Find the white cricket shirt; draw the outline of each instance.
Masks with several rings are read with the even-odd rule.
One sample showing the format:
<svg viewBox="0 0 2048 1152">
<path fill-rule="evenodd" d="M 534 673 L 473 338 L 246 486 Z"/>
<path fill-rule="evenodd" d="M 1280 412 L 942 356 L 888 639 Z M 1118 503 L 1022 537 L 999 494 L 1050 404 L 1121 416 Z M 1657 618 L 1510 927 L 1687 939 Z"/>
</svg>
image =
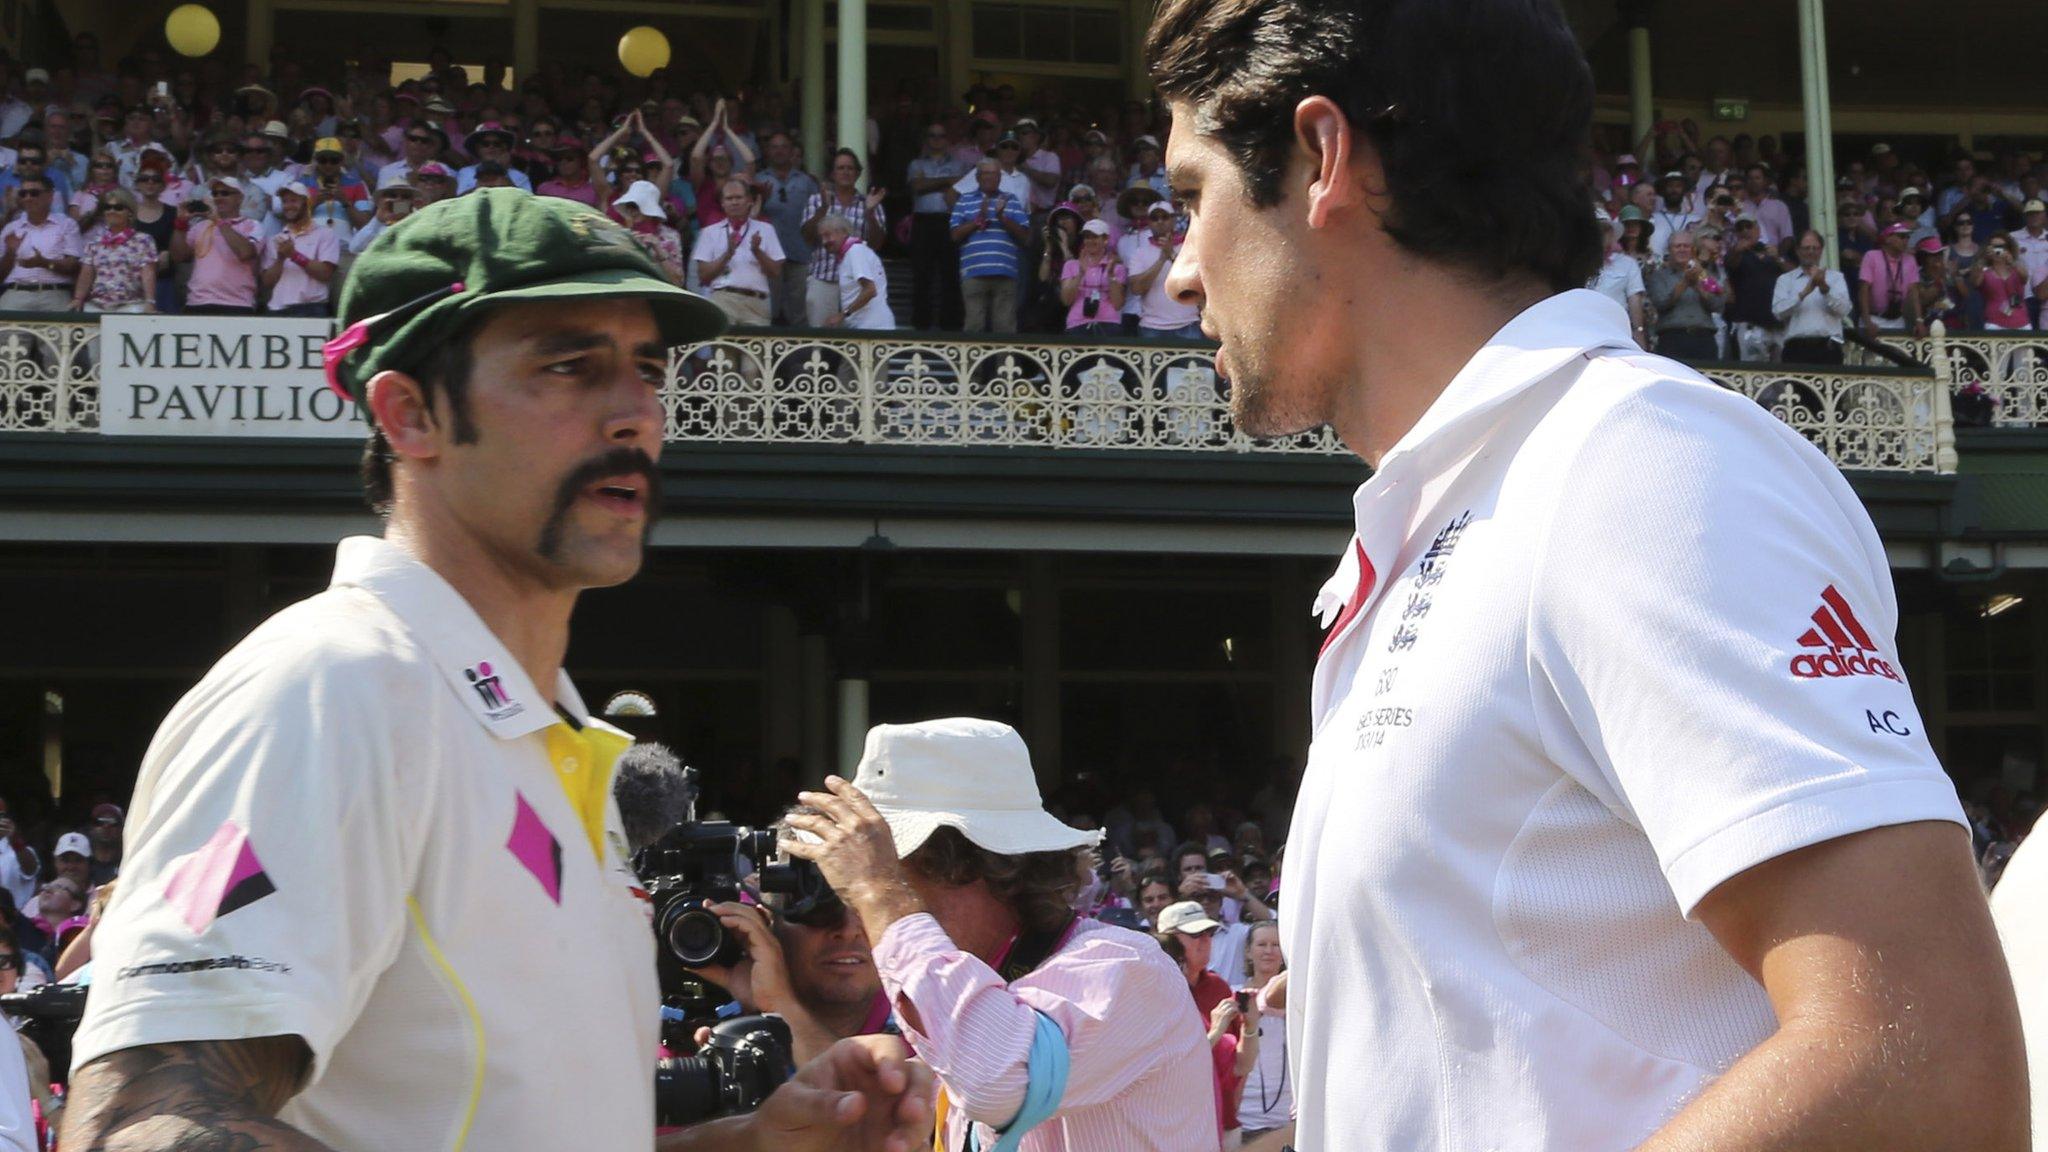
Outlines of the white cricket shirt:
<svg viewBox="0 0 2048 1152">
<path fill-rule="evenodd" d="M 1730 875 L 1800 847 L 1881 825 L 1963 818 L 1952 787 L 1929 748 L 1891 641 L 1897 616 L 1884 550 L 1854 492 L 1825 457 L 1753 402 L 1633 346 L 1622 308 L 1584 290 L 1561 293 L 1523 312 L 1479 351 L 1355 496 L 1357 538 L 1317 606 L 1337 627 L 1316 668 L 1312 697 L 1314 736 L 1290 836 L 1281 925 L 1290 966 L 1289 1037 L 1303 1152 L 1616 1152 L 1633 1148 L 1776 1026 L 1766 995 L 1688 914 Z"/>
<path fill-rule="evenodd" d="M 2029 836 L 2013 854 L 1991 896 L 1991 907 L 2014 983 L 2028 1056 L 2032 1110 L 2035 1117 L 2033 1147 L 2039 1152 L 2048 1152 L 2048 836 Z"/>
<path fill-rule="evenodd" d="M 570 801 L 567 782 L 612 769 L 562 753 L 577 738 L 460 594 L 403 549 L 375 538 L 343 541 L 331 589 L 276 614 L 224 657 L 166 718 L 145 758 L 127 825 L 128 851 L 116 897 L 94 940 L 96 978 L 76 1041 L 74 1068 L 114 1050 L 155 1043 L 300 1035 L 316 1058 L 309 1084 L 282 1117 L 333 1148 L 511 1152 L 651 1148 L 659 999 L 647 909 L 629 873 L 615 804 L 587 827 Z M 615 755 L 630 740 L 593 721 L 565 675 L 553 696 Z"/>
</svg>

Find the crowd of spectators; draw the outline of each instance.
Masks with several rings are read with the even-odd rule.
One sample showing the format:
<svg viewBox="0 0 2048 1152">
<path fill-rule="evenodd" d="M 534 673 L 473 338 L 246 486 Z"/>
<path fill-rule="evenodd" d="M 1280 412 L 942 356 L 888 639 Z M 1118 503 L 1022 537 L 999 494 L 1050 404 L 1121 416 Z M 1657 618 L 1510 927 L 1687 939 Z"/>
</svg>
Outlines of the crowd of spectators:
<svg viewBox="0 0 2048 1152">
<path fill-rule="evenodd" d="M 807 158 L 798 142 L 793 105 L 772 89 L 722 94 L 668 71 L 638 81 L 613 68 L 573 69 L 555 60 L 511 86 L 503 62 L 487 62 L 477 77 L 434 48 L 424 74 L 394 83 L 392 61 L 366 58 L 343 74 L 313 77 L 287 50 L 233 75 L 219 60 L 184 61 L 147 47 L 105 70 L 94 36 L 77 36 L 71 62 L 52 68 L 0 59 L 0 309 L 329 316 L 352 261 L 382 231 L 434 201 L 496 187 L 570 199 L 606 212 L 627 227 L 675 282 L 707 293 L 740 325 L 893 329 L 889 265 L 910 267 L 908 326 L 928 330 L 1199 336 L 1199 312 L 1166 297 L 1165 277 L 1185 228 L 1162 173 L 1165 116 L 1143 101 L 1090 109 L 1034 93 L 1046 115 L 1028 115 L 1013 87 L 979 87 L 952 101 L 901 95 L 870 118 L 866 139 Z"/>
<path fill-rule="evenodd" d="M 1696 124 L 1661 122 L 1631 152 L 1601 156 L 1593 172 L 1599 215 L 1608 226 L 1608 257 L 1591 285 L 1629 309 L 1639 344 L 1682 359 L 1841 363 L 1845 329 L 1873 339 L 1885 333 L 1925 336 L 1935 321 L 1954 329 L 2038 329 L 2048 289 L 2048 206 L 2041 191 L 2048 164 L 2009 148 L 1988 162 L 1958 148 L 1930 170 L 1881 142 L 1845 164 L 1833 190 L 1840 264 L 1827 266 L 1825 237 L 1812 229 L 1812 196 L 1803 162 L 1784 154 L 1775 136 L 1701 137 Z"/>
<path fill-rule="evenodd" d="M 100 803 L 91 808 L 87 823 L 46 838 L 17 825 L 6 802 L 0 799 L 0 995 L 78 977 L 78 971 L 90 962 L 90 926 L 111 897 L 122 859 L 124 811 L 117 803 Z"/>
</svg>

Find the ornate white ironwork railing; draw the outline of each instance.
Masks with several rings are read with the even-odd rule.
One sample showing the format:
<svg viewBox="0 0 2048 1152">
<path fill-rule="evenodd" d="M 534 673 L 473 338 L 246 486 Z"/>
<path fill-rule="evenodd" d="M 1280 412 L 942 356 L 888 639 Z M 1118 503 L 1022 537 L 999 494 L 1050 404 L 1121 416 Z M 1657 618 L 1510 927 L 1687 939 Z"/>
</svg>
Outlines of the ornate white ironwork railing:
<svg viewBox="0 0 2048 1152">
<path fill-rule="evenodd" d="M 2021 331 L 2006 333 L 1981 331 L 1945 332 L 1937 323 L 1935 332 L 1926 338 L 1885 336 L 1885 343 L 1928 365 L 1949 381 L 1958 420 L 1966 425 L 2017 427 L 2048 427 L 2048 333 Z"/>
<path fill-rule="evenodd" d="M 802 335 L 740 334 L 682 351 L 673 360 L 667 398 L 669 439 L 691 441 L 745 441 L 1335 454 L 1344 450 L 1327 428 L 1277 441 L 1255 441 L 1235 431 L 1211 365 L 1214 350 L 1199 345 L 1139 342 L 1108 345 L 1056 342 L 988 342 L 911 336 L 851 340 Z"/>
<path fill-rule="evenodd" d="M 668 440 L 689 442 L 941 446 L 1009 446 L 1083 450 L 1340 455 L 1345 451 L 1326 428 L 1277 441 L 1252 440 L 1234 428 L 1206 346 L 1160 342 L 979 341 L 904 333 L 852 338 L 812 333 L 747 332 L 675 351 L 664 391 Z M 1845 469 L 1925 473 L 1955 468 L 1946 391 L 1928 377 L 1879 369 L 1717 364 L 1703 369 L 1723 385 L 1750 396 L 1813 441 Z M 0 431 L 93 433 L 98 428 L 98 325 L 88 318 L 28 319 L 0 317 Z"/>
</svg>

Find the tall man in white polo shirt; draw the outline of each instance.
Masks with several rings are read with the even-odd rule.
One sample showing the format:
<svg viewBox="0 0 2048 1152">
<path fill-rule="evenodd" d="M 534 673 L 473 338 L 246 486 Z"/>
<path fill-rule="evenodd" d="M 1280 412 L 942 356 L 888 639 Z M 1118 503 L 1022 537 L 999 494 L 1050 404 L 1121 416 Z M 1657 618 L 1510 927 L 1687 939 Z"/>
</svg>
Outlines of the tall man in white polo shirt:
<svg viewBox="0 0 2048 1152">
<path fill-rule="evenodd" d="M 630 871 L 610 776 L 630 737 L 593 719 L 561 667 L 577 594 L 632 577 L 657 506 L 663 416 L 658 394 L 670 345 L 716 336 L 725 324 L 712 305 L 671 285 L 621 227 L 584 206 L 509 189 L 488 189 L 432 206 L 365 252 L 344 292 L 341 334 L 326 347 L 330 383 L 364 402 L 374 422 L 364 464 L 368 496 L 388 517 L 384 536 L 343 541 L 331 589 L 275 615 L 228 654 L 170 714 L 145 760 L 128 824 L 131 846 L 115 901 L 95 931 L 93 991 L 78 1035 L 64 1145 L 84 1149 L 486 1149 L 516 1152 L 653 1148 L 658 997 L 646 899 Z M 787 1102 L 677 1146 L 740 1149 L 750 1127 L 796 1137 Z M 791 1099 L 824 1105 L 810 1120 L 854 1121 L 861 1102 L 799 1090 Z M 861 1066 L 882 1098 L 911 1088 L 904 1069 Z M 871 1122 L 897 1120 L 890 1097 L 869 1105 Z M 921 1099 L 900 1119 L 911 1128 L 930 1120 Z M 822 1137 L 782 1149 L 837 1147 Z"/>
<path fill-rule="evenodd" d="M 1891 640 L 1897 617 L 1884 549 L 1851 488 L 1821 454 L 1750 401 L 1633 346 L 1623 309 L 1581 286 L 1601 253 L 1580 159 L 1593 101 L 1590 73 L 1561 12 L 1526 0 L 1244 0 L 1163 0 L 1149 36 L 1151 71 L 1177 122 L 1169 160 L 1192 222 L 1168 289 L 1204 306 L 1240 431 L 1270 437 L 1328 425 L 1376 470 L 1354 499 L 1356 534 L 1319 603 L 1331 630 L 1311 687 L 1313 739 L 1289 840 L 1282 922 L 1300 1148 L 1314 1152 L 1680 1152 L 1904 1148 L 2018 1152 L 2028 1134 L 2025 1067 L 2013 999 L 1952 786 L 1931 752 Z"/>
</svg>

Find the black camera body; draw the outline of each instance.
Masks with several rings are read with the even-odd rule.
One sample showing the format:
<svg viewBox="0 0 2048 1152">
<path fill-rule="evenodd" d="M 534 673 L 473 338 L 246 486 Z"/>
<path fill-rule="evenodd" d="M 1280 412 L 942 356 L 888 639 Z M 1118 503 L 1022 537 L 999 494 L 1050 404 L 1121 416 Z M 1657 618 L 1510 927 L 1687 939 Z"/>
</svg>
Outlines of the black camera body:
<svg viewBox="0 0 2048 1152">
<path fill-rule="evenodd" d="M 657 1123 L 663 1126 L 684 1125 L 753 1111 L 793 1073 L 791 1032 L 786 1022 L 776 1014 L 735 1017 L 713 1027 L 709 1038 L 695 1056 L 665 1058 L 657 1063 L 655 1086 Z"/>
<path fill-rule="evenodd" d="M 44 984 L 29 991 L 0 995 L 0 1012 L 21 1021 L 20 1031 L 36 1043 L 48 1060 L 53 1079 L 58 1083 L 67 1083 L 71 1063 L 72 1040 L 85 1012 L 88 987 L 80 984 Z"/>
<path fill-rule="evenodd" d="M 633 864 L 654 906 L 654 931 L 665 956 L 687 969 L 732 966 L 745 957 L 740 943 L 728 933 L 709 906 L 740 899 L 740 881 L 749 866 L 758 871 L 760 890 L 790 897 L 785 911 L 800 916 L 824 901 L 837 900 L 815 865 L 803 860 L 776 861 L 776 832 L 720 821 L 691 821 L 679 824 L 640 852 Z"/>
</svg>

